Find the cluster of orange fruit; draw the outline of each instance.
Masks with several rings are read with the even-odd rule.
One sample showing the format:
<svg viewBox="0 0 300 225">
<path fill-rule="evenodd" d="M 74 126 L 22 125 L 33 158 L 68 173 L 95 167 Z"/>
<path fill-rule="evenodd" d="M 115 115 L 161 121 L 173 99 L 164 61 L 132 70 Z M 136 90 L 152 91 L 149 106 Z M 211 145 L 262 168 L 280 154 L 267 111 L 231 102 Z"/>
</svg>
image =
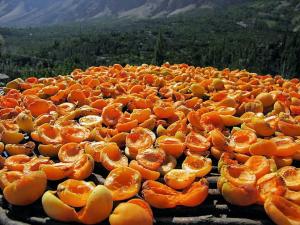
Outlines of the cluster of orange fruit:
<svg viewBox="0 0 300 225">
<path fill-rule="evenodd" d="M 202 68 L 181 64 L 171 65 L 167 63 L 160 67 L 148 65 L 122 67 L 119 63 L 109 67 L 92 67 L 84 71 L 77 69 L 69 75 L 46 78 L 15 79 L 4 87 L 4 95 L 0 97 L 0 152 L 5 151 L 9 156 L 0 158 L 0 186 L 7 201 L 15 205 L 28 205 L 41 198 L 44 210 L 48 216 L 59 221 L 95 224 L 109 218 L 110 225 L 153 224 L 153 214 L 150 206 L 157 208 L 172 208 L 179 205 L 193 207 L 202 204 L 208 195 L 208 183 L 205 176 L 211 172 L 212 162 L 209 156 L 219 160 L 218 167 L 221 174 L 217 185 L 221 193 L 228 202 L 238 205 L 263 204 L 268 215 L 276 224 L 300 224 L 300 169 L 292 166 L 293 161 L 300 160 L 300 84 L 298 79 L 287 80 L 279 76 L 262 76 L 245 71 L 225 69 L 221 71 L 211 67 Z M 103 185 L 97 185 L 87 180 L 94 171 L 95 163 L 101 164 L 109 173 Z M 47 190 L 47 181 L 61 181 L 55 190 Z M 127 201 L 113 209 L 113 201 Z M 134 198 L 138 193 L 142 194 L 143 199 Z M 74 208 L 82 207 L 79 211 Z"/>
</svg>

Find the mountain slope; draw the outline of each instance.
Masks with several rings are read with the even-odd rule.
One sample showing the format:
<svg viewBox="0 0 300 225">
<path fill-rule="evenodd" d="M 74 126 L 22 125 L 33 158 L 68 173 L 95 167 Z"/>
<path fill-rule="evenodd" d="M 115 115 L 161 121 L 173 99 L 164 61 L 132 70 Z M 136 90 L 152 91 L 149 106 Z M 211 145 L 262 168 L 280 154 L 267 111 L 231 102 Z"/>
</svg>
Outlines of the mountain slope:
<svg viewBox="0 0 300 225">
<path fill-rule="evenodd" d="M 83 21 L 97 18 L 110 16 L 118 18 L 128 17 L 131 18 L 153 18 L 166 16 L 170 16 L 189 11 L 198 8 L 219 8 L 227 5 L 238 4 L 241 2 L 245 2 L 247 0 L 0 0 L 0 26 L 33 26 L 57 24 L 64 22 L 70 22 Z"/>
</svg>

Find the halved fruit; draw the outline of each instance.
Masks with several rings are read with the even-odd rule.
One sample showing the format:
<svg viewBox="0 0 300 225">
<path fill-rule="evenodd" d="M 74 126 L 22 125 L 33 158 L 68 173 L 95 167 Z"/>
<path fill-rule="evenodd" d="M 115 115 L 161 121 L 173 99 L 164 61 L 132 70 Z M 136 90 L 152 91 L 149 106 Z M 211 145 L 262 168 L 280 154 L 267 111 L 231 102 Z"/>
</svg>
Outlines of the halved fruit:
<svg viewBox="0 0 300 225">
<path fill-rule="evenodd" d="M 141 175 L 138 171 L 128 167 L 118 167 L 110 172 L 105 181 L 104 185 L 112 192 L 113 198 L 115 200 L 123 200 L 128 199 L 132 197 L 137 194 L 141 186 L 141 179 L 142 179 Z"/>
<path fill-rule="evenodd" d="M 76 180 L 72 179 L 69 179 L 59 184 L 57 188 L 57 194 L 62 201 L 66 204 L 72 207 L 81 207 L 85 206 L 89 197 L 89 196 L 96 186 L 93 182 L 89 182 Z"/>
<path fill-rule="evenodd" d="M 283 197 L 276 195 L 272 195 L 270 196 L 269 196 L 264 204 L 264 206 L 265 210 L 268 215 L 276 224 L 281 225 L 295 225 L 300 224 L 300 206 L 288 200 L 287 200 Z"/>
</svg>

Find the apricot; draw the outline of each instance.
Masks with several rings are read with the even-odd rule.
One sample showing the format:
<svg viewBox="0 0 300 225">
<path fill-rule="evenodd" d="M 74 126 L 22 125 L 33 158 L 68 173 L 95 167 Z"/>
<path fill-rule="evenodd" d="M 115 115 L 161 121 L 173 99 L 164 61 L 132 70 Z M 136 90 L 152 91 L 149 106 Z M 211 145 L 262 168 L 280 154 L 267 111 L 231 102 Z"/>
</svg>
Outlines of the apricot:
<svg viewBox="0 0 300 225">
<path fill-rule="evenodd" d="M 273 109 L 274 107 L 274 111 L 277 115 L 278 114 L 281 112 L 285 112 L 287 107 L 281 102 L 280 101 L 276 101 L 274 104 Z"/>
<path fill-rule="evenodd" d="M 105 168 L 110 171 L 118 167 L 124 167 L 128 166 L 128 158 L 124 155 L 122 153 L 117 144 L 113 142 L 110 142 L 105 144 L 100 153 L 100 161 Z"/>
<path fill-rule="evenodd" d="M 156 145 L 163 150 L 168 154 L 173 156 L 176 158 L 178 158 L 183 152 L 186 147 L 185 143 L 183 142 L 179 139 L 175 137 L 169 136 L 160 136 L 156 141 Z"/>
<path fill-rule="evenodd" d="M 201 115 L 200 121 L 200 125 L 202 128 L 204 130 L 209 132 L 210 131 L 217 128 L 221 130 L 224 128 L 224 124 L 222 119 L 219 113 L 214 111 L 212 112 L 208 112 Z"/>
<path fill-rule="evenodd" d="M 222 132 L 217 129 L 213 129 L 215 130 L 210 131 L 211 143 L 212 141 L 213 146 L 217 147 L 217 148 L 222 150 L 226 145 L 227 141 L 226 138 Z"/>
<path fill-rule="evenodd" d="M 210 158 L 206 158 L 202 156 L 192 155 L 190 155 L 186 157 L 182 164 L 182 169 L 185 170 L 190 173 L 194 173 L 197 177 L 203 177 L 209 173 L 211 171 L 212 167 L 212 162 Z"/>
<path fill-rule="evenodd" d="M 256 96 L 256 100 L 258 100 L 262 102 L 264 108 L 267 107 L 274 105 L 275 101 L 273 97 L 270 93 L 261 93 Z"/>
<path fill-rule="evenodd" d="M 126 144 L 126 138 L 128 134 L 127 132 L 120 132 L 120 133 L 113 135 L 114 136 L 110 138 L 109 141 L 111 142 L 115 142 L 120 148 L 125 146 Z"/>
<path fill-rule="evenodd" d="M 229 182 L 235 186 L 238 187 L 253 189 L 254 186 L 255 188 L 256 181 L 256 177 L 254 173 L 248 169 L 249 168 L 243 165 L 226 165 L 228 166 L 223 166 L 221 169 L 221 176 L 222 176 Z"/>
<path fill-rule="evenodd" d="M 240 119 L 245 123 L 250 123 L 253 117 L 255 117 L 257 114 L 253 112 L 247 112 L 243 113 L 240 117 Z"/>
<path fill-rule="evenodd" d="M 270 156 L 274 155 L 277 150 L 277 146 L 276 143 L 271 140 L 265 139 L 259 139 L 258 141 L 250 145 L 249 152 L 253 155 L 259 155 Z"/>
<path fill-rule="evenodd" d="M 68 102 L 66 102 L 59 104 L 57 107 L 57 112 L 61 115 L 66 115 L 68 113 L 72 112 L 76 107 L 76 105 L 72 103 Z"/>
<path fill-rule="evenodd" d="M 202 97 L 205 93 L 206 92 L 205 88 L 201 85 L 197 83 L 195 83 L 191 85 L 190 89 L 194 96 L 198 97 Z"/>
<path fill-rule="evenodd" d="M 5 147 L 6 153 L 7 151 L 9 155 L 20 155 L 18 154 L 30 155 L 33 151 L 35 147 L 35 143 L 31 141 L 28 142 L 24 144 L 6 144 Z"/>
<path fill-rule="evenodd" d="M 84 154 L 84 150 L 83 146 L 77 143 L 70 142 L 72 143 L 68 143 L 61 146 L 58 153 L 58 157 L 61 162 L 73 162 L 77 160 L 81 157 L 82 154 Z"/>
<path fill-rule="evenodd" d="M 244 112 L 248 112 L 261 113 L 263 112 L 263 104 L 262 102 L 258 100 L 253 100 L 255 101 L 250 101 L 240 106 L 244 106 Z"/>
<path fill-rule="evenodd" d="M 265 210 L 268 215 L 276 224 L 281 225 L 290 225 L 299 224 L 300 222 L 300 206 L 288 200 L 287 200 L 283 197 L 277 195 L 273 195 L 269 197 L 268 197 L 264 205 Z"/>
<path fill-rule="evenodd" d="M 1 173 L 0 174 L 0 187 L 3 191 L 4 189 L 4 188 L 12 183 L 17 180 L 21 179 L 21 178 L 23 175 L 23 173 L 19 171 L 5 171 Z"/>
<path fill-rule="evenodd" d="M 218 160 L 219 160 L 224 151 L 219 149 L 220 148 L 217 148 L 213 146 L 213 148 L 212 146 L 210 152 L 213 157 Z"/>
<path fill-rule="evenodd" d="M 221 106 L 225 107 L 236 108 L 238 105 L 236 101 L 236 100 L 231 97 L 227 97 L 223 99 L 217 103 L 218 108 L 219 107 Z M 230 115 L 232 115 L 236 114 L 234 113 L 232 114 Z"/>
<path fill-rule="evenodd" d="M 278 174 L 283 178 L 286 185 L 290 190 L 296 191 L 300 191 L 300 179 L 299 181 L 300 173 L 300 169 L 297 168 L 292 166 L 286 166 L 284 167 L 283 167 L 278 170 Z"/>
<path fill-rule="evenodd" d="M 192 132 L 190 132 L 186 137 L 185 142 L 186 146 L 191 152 L 195 152 L 195 153 L 207 151 L 210 147 L 210 143 L 205 137 L 198 133 Z"/>
<path fill-rule="evenodd" d="M 226 182 L 225 180 L 222 185 L 218 185 L 221 193 L 225 200 L 231 203 L 232 204 L 242 206 L 252 205 L 252 204 L 256 203 L 258 196 L 257 190 L 254 188 L 245 188 L 237 186 L 230 182 Z"/>
<path fill-rule="evenodd" d="M 130 116 L 130 119 L 132 120 L 136 120 L 139 122 L 137 123 L 142 123 L 148 119 L 149 119 L 151 114 L 151 110 L 148 108 L 146 109 L 134 109 Z"/>
<path fill-rule="evenodd" d="M 42 171 L 35 171 L 37 172 L 32 172 L 28 174 L 24 174 L 21 178 L 16 180 L 8 185 L 4 187 L 3 193 L 5 198 L 10 204 L 22 206 L 31 204 L 32 203 L 39 199 L 43 194 L 46 189 L 47 182 L 47 178 L 44 172 Z"/>
<path fill-rule="evenodd" d="M 159 172 L 148 169 L 139 164 L 136 160 L 131 160 L 129 166 L 131 168 L 136 170 L 140 172 L 141 175 L 144 180 L 156 180 L 160 177 L 160 173 Z"/>
<path fill-rule="evenodd" d="M 104 141 L 112 137 L 113 136 L 118 134 L 118 131 L 116 129 L 112 129 L 103 127 L 95 127 L 90 133 L 88 140 L 95 141 L 97 142 Z"/>
<path fill-rule="evenodd" d="M 103 149 L 108 143 L 103 141 L 100 141 L 96 142 L 87 142 L 84 146 L 84 152 L 87 154 L 91 155 L 96 162 L 101 162 L 101 154 Z"/>
<path fill-rule="evenodd" d="M 37 157 L 38 156 L 33 156 L 30 161 L 24 164 L 24 167 L 23 172 L 25 173 L 29 173 L 33 171 L 37 171 L 39 170 L 41 165 L 49 164 L 53 164 L 54 162 L 48 157 L 41 156 Z"/>
<path fill-rule="evenodd" d="M 38 135 L 38 139 L 37 141 L 41 142 L 44 144 L 61 144 L 63 139 L 62 138 L 59 127 L 52 125 L 51 125 L 48 123 L 44 123 L 36 129 L 37 135 Z M 31 136 L 34 140 L 35 138 L 33 137 L 34 133 L 32 131 Z"/>
<path fill-rule="evenodd" d="M 42 114 L 49 113 L 51 111 L 55 111 L 56 109 L 55 105 L 50 101 L 49 101 L 42 99 L 37 98 L 30 103 L 25 107 L 31 112 L 32 116 L 36 117 Z"/>
<path fill-rule="evenodd" d="M 181 198 L 179 200 L 180 205 L 186 206 L 189 207 L 194 207 L 199 205 L 203 203 L 207 197 L 208 195 L 208 182 L 204 177 L 197 182 L 192 183 L 192 185 L 183 190 Z"/>
<path fill-rule="evenodd" d="M 268 136 L 272 136 L 275 132 L 276 131 L 275 127 L 271 127 L 271 125 L 264 120 L 265 119 L 259 118 L 254 117 L 251 122 L 251 124 L 257 135 L 265 137 Z"/>
<path fill-rule="evenodd" d="M 151 216 L 147 212 L 144 208 L 136 204 L 128 202 L 124 203 L 122 203 L 118 205 L 110 216 L 109 221 L 111 225 L 125 225 L 138 224 L 151 225 L 153 224 L 153 220 Z"/>
<path fill-rule="evenodd" d="M 296 152 L 298 148 L 298 145 L 291 137 L 287 136 L 279 136 L 269 139 L 275 143 L 277 147 L 276 150 L 273 155 L 276 156 L 282 157 L 286 157 L 293 156 Z"/>
<path fill-rule="evenodd" d="M 236 110 L 234 107 L 222 106 L 218 106 L 215 110 L 220 114 L 220 118 L 221 117 L 224 124 L 226 126 L 232 126 L 232 124 L 240 124 L 241 122 L 238 117 L 234 117 L 237 111 Z M 226 125 L 225 124 L 226 122 L 228 124 Z"/>
<path fill-rule="evenodd" d="M 284 198 L 297 204 L 300 205 L 300 192 L 298 191 L 294 191 L 287 189 L 284 195 Z"/>
<path fill-rule="evenodd" d="M 175 157 L 171 155 L 166 155 L 165 159 L 163 163 L 159 168 L 158 171 L 163 175 L 164 175 L 176 167 L 177 163 L 177 161 Z"/>
<path fill-rule="evenodd" d="M 245 165 L 249 168 L 251 172 L 255 174 L 257 179 L 268 173 L 273 172 L 276 170 L 276 165 L 274 161 L 271 162 L 271 158 L 270 160 L 263 156 L 255 155 L 256 156 L 252 156 L 245 162 L 244 166 Z"/>
<path fill-rule="evenodd" d="M 163 163 L 165 159 L 166 155 L 165 151 L 161 150 L 163 149 L 155 148 L 150 148 L 139 152 L 136 157 L 137 162 L 144 167 L 150 170 L 157 170 Z"/>
<path fill-rule="evenodd" d="M 107 176 L 104 185 L 112 192 L 113 200 L 124 200 L 132 197 L 137 194 L 141 186 L 141 180 L 142 178 L 140 172 L 131 168 L 127 167 L 119 167 L 109 172 L 111 173 Z"/>
<path fill-rule="evenodd" d="M 173 208 L 177 206 L 178 204 L 179 192 L 178 192 L 171 188 L 161 183 L 156 181 L 149 180 L 144 182 L 142 189 L 142 193 L 145 200 L 152 206 L 156 208 Z"/>
<path fill-rule="evenodd" d="M 140 127 L 145 128 L 151 130 L 153 130 L 155 128 L 156 122 L 156 117 L 153 115 L 151 115 L 149 119 L 145 120 L 144 122 L 139 124 Z"/>
<path fill-rule="evenodd" d="M 259 196 L 258 203 L 264 203 L 269 196 L 274 195 L 278 195 L 283 196 L 285 193 L 287 189 L 284 181 L 283 178 L 276 173 L 271 173 L 264 175 L 264 176 L 257 180 L 257 189 L 259 193 Z"/>
<path fill-rule="evenodd" d="M 1 141 L 6 144 L 19 144 L 24 138 L 24 134 L 22 133 L 17 132 L 13 131 L 4 131 L 2 134 Z"/>
<path fill-rule="evenodd" d="M 118 103 L 114 103 L 116 104 L 109 105 L 104 107 L 102 113 L 102 119 L 103 123 L 107 126 L 115 126 L 117 123 L 122 114 L 121 108 L 122 104 Z"/>
<path fill-rule="evenodd" d="M 278 123 L 278 127 L 280 131 L 284 134 L 288 136 L 300 136 L 300 125 L 298 124 L 286 122 L 282 120 L 281 119 Z"/>
<path fill-rule="evenodd" d="M 138 126 L 138 120 L 134 119 L 136 120 L 130 120 L 125 122 L 123 121 L 124 122 L 120 122 L 116 125 L 116 129 L 119 131 L 117 132 L 128 132 L 132 130 L 134 128 Z"/>
<path fill-rule="evenodd" d="M 208 194 L 208 183 L 204 178 L 199 181 L 194 183 L 190 186 L 185 189 L 181 192 L 176 191 L 173 189 L 161 183 L 154 181 L 149 180 L 145 182 L 144 181 L 142 193 L 146 201 L 152 206 L 156 208 L 173 208 L 177 206 L 177 205 L 181 205 L 185 206 L 192 207 L 199 205 L 205 200 Z"/>
<path fill-rule="evenodd" d="M 73 179 L 79 180 L 83 180 L 90 176 L 92 173 L 94 169 L 94 162 L 93 157 L 87 154 L 82 154 L 81 157 L 74 162 L 73 171 L 73 172 L 69 177 Z"/>
<path fill-rule="evenodd" d="M 82 126 L 78 125 L 70 125 L 68 126 L 63 126 L 61 129 L 61 136 L 63 140 L 64 143 L 74 142 L 79 143 L 84 141 L 88 139 L 90 135 L 90 131 L 86 128 Z"/>
<path fill-rule="evenodd" d="M 141 207 L 149 214 L 151 218 L 153 218 L 153 214 L 152 210 L 150 206 L 147 202 L 142 199 L 138 198 L 134 198 L 128 201 L 128 203 L 130 203 L 135 204 Z"/>
<path fill-rule="evenodd" d="M 87 97 L 88 97 L 83 90 L 71 90 L 67 97 L 67 101 L 72 103 L 80 105 L 80 106 L 85 105 L 89 103 Z"/>
<path fill-rule="evenodd" d="M 79 222 L 77 214 L 74 208 L 71 207 L 64 203 L 58 198 L 55 195 L 56 191 L 48 191 L 43 194 L 42 201 L 42 205 L 45 212 L 48 216 L 56 220 L 64 222 Z"/>
<path fill-rule="evenodd" d="M 102 185 L 97 185 L 92 191 L 88 197 L 86 205 L 78 212 L 78 219 L 79 219 L 81 223 L 88 224 L 94 224 L 99 223 L 108 218 L 111 213 L 113 206 L 113 198 L 111 193 L 106 187 Z"/>
<path fill-rule="evenodd" d="M 57 119 L 58 119 L 58 114 L 55 112 L 53 111 L 48 114 L 43 114 L 39 116 L 36 118 L 35 118 L 34 122 L 34 126 L 37 127 L 38 127 L 46 123 L 50 123 Z"/>
<path fill-rule="evenodd" d="M 232 115 L 220 115 L 221 118 L 223 122 L 224 126 L 231 127 L 239 125 L 243 122 L 242 121 L 239 117 L 236 117 Z"/>
<path fill-rule="evenodd" d="M 7 158 L 4 163 L 4 166 L 7 167 L 8 170 L 17 171 L 23 171 L 24 169 L 24 165 L 30 161 L 31 161 L 31 158 L 29 156 L 25 155 L 15 155 Z"/>
<path fill-rule="evenodd" d="M 217 90 L 223 90 L 224 88 L 224 84 L 223 80 L 222 80 L 218 78 L 217 78 L 215 79 L 214 79 L 212 83 L 213 87 Z"/>
<path fill-rule="evenodd" d="M 5 147 L 4 143 L 2 142 L 0 142 L 0 153 L 2 153 L 4 151 Z"/>
<path fill-rule="evenodd" d="M 57 186 L 57 194 L 62 201 L 66 204 L 72 207 L 82 207 L 86 205 L 88 197 L 96 186 L 93 182 L 80 181 L 72 179 L 68 179 Z"/>
<path fill-rule="evenodd" d="M 200 121 L 201 116 L 203 113 L 204 112 L 196 111 L 191 111 L 187 114 L 187 118 L 190 124 L 195 128 L 199 129 L 199 130 L 203 129 L 201 124 Z"/>
<path fill-rule="evenodd" d="M 173 169 L 167 173 L 164 177 L 164 180 L 167 185 L 174 189 L 183 189 L 191 185 L 194 181 L 196 176 L 195 175 L 195 174 L 189 171 L 181 169 Z"/>
<path fill-rule="evenodd" d="M 284 157 L 272 156 L 271 158 L 274 160 L 277 167 L 277 168 L 281 168 L 287 166 L 291 166 L 293 162 L 293 158 L 291 157 Z"/>
<path fill-rule="evenodd" d="M 153 144 L 155 140 L 155 134 L 151 131 L 145 128 L 139 127 L 132 129 L 130 134 L 127 135 L 126 140 L 126 145 L 131 156 L 135 158 L 138 153 L 138 151 L 141 151 L 151 147 Z"/>
<path fill-rule="evenodd" d="M 46 175 L 48 180 L 59 180 L 63 179 L 67 177 L 73 173 L 73 163 L 67 163 L 59 162 L 61 163 L 49 164 L 44 164 L 40 165 L 39 169 L 45 172 Z"/>
<path fill-rule="evenodd" d="M 236 152 L 241 153 L 248 153 L 249 151 L 250 145 L 256 142 L 257 138 L 255 133 L 249 130 L 237 130 L 236 132 L 232 133 L 228 146 L 230 149 Z"/>
<path fill-rule="evenodd" d="M 44 156 L 53 157 L 57 157 L 58 155 L 59 149 L 60 149 L 62 145 L 60 144 L 39 144 L 38 149 L 39 153 Z"/>
<path fill-rule="evenodd" d="M 94 115 L 89 115 L 82 117 L 79 119 L 79 123 L 80 125 L 91 129 L 92 128 L 99 126 L 101 126 L 102 120 L 100 116 Z"/>
<path fill-rule="evenodd" d="M 155 105 L 154 104 L 153 111 L 154 113 L 158 118 L 163 119 L 169 118 L 173 116 L 175 112 L 175 110 L 172 104 L 167 102 L 160 102 Z"/>
<path fill-rule="evenodd" d="M 22 112 L 16 117 L 16 121 L 20 129 L 21 130 L 29 133 L 34 130 L 34 127 L 33 118 L 30 111 L 28 110 L 26 110 Z"/>
<path fill-rule="evenodd" d="M 48 86 L 47 86 L 41 89 L 43 90 L 41 90 L 44 94 L 48 95 L 52 95 L 56 94 L 59 90 L 59 87 L 58 86 L 50 85 Z"/>
</svg>

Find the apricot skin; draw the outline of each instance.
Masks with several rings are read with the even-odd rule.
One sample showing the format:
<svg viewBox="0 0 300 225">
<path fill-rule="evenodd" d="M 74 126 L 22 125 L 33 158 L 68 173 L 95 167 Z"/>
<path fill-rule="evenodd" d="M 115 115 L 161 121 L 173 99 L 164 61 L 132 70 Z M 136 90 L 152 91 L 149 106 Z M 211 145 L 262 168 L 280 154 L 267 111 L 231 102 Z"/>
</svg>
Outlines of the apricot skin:
<svg viewBox="0 0 300 225">
<path fill-rule="evenodd" d="M 42 171 L 36 171 L 29 174 L 25 174 L 22 178 L 5 187 L 3 192 L 4 194 L 5 199 L 10 203 L 14 205 L 25 206 L 23 205 L 28 205 L 34 202 L 41 197 L 46 189 L 47 182 L 47 178 L 45 173 Z"/>
<path fill-rule="evenodd" d="M 107 218 L 110 214 L 112 210 L 113 206 L 113 200 L 111 192 L 104 186 L 102 185 L 98 185 L 92 192 L 87 200 L 87 204 L 86 205 L 78 214 L 78 218 L 82 223 L 87 224 L 94 224 L 99 223 Z"/>
<path fill-rule="evenodd" d="M 55 192 L 51 191 L 46 191 L 48 192 L 45 192 L 42 198 L 42 202 L 43 208 L 47 215 L 52 218 L 59 221 L 68 222 L 78 222 L 76 211 L 71 207 L 63 203 L 60 199 L 55 196 Z"/>
<path fill-rule="evenodd" d="M 229 183 L 224 183 L 222 187 L 222 195 L 224 196 L 225 200 L 235 205 L 245 206 L 250 205 L 256 203 L 258 195 L 257 191 L 255 190 L 248 191 L 245 189 L 237 187 L 232 184 L 228 182 Z"/>
<path fill-rule="evenodd" d="M 152 219 L 148 213 L 141 207 L 135 204 L 129 203 L 122 203 L 118 205 L 110 216 L 109 221 L 111 225 L 134 225 L 132 224 L 141 225 L 152 225 L 153 223 Z"/>
</svg>

